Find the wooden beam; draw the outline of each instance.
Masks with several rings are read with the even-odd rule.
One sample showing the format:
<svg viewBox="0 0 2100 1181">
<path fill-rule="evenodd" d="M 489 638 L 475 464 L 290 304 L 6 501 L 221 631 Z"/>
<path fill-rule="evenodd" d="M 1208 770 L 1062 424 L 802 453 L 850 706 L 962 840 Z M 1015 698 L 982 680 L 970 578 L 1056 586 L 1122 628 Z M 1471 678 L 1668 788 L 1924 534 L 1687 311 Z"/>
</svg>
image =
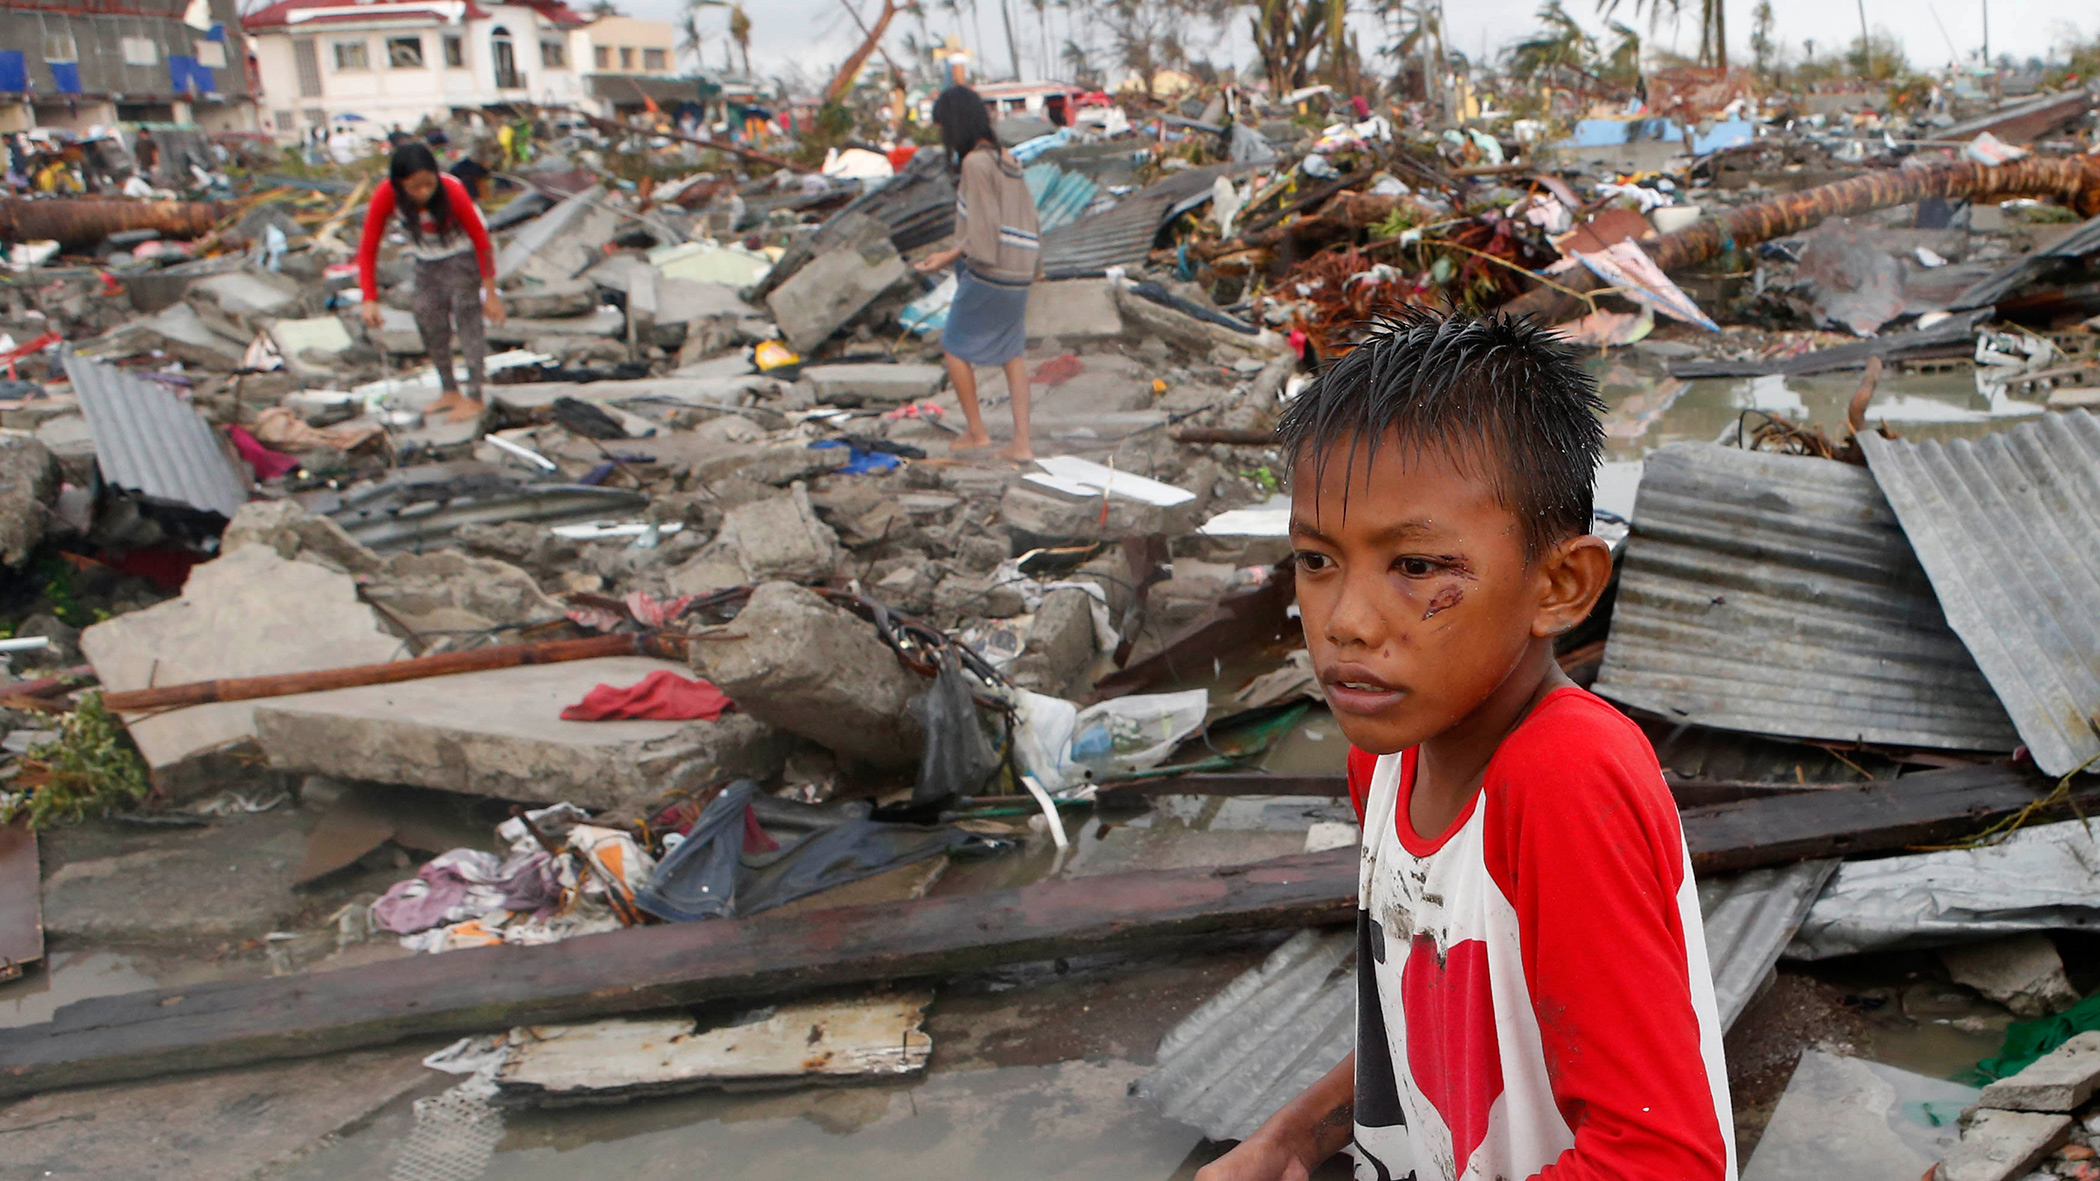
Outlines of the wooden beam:
<svg viewBox="0 0 2100 1181">
<path fill-rule="evenodd" d="M 1357 853 L 1342 849 L 1234 867 L 1129 873 L 1041 883 L 1011 890 L 813 911 L 786 917 L 674 924 L 582 937 L 551 945 L 468 949 L 319 974 L 220 983 L 87 999 L 62 1007 L 48 1023 L 10 1029 L 0 1041 L 0 1097 L 179 1071 L 211 1069 L 390 1043 L 414 1037 L 501 1030 L 515 1024 L 573 1020 L 666 1009 L 721 998 L 777 998 L 814 987 L 930 976 L 1188 936 L 1323 924 L 1347 920 L 1354 908 Z"/>
<path fill-rule="evenodd" d="M 524 1024 L 648 1012 L 724 998 L 778 998 L 819 986 L 927 977 L 1089 951 L 1152 944 L 1166 938 L 1325 924 L 1347 919 L 1355 906 L 1357 854 L 1352 848 L 1233 867 L 1113 874 L 993 892 L 821 910 L 789 916 L 638 928 L 542 946 L 471 949 L 319 974 L 231 982 L 86 999 L 63 1007 L 46 1023 L 12 1029 L 0 1041 L 0 1098 L 48 1089 L 324 1053 L 424 1036 L 454 1036 Z M 1864 855 L 1959 839 L 2048 796 L 2052 783 L 2029 770 L 1986 765 L 1684 809 L 1684 831 L 1697 871 L 1722 873 L 1818 857 Z M 2100 811 L 2100 785 L 2073 797 L 2088 811 Z M 2069 812 L 2069 801 L 2034 813 L 2036 820 Z"/>
<path fill-rule="evenodd" d="M 1992 821 L 2021 811 L 2050 795 L 2054 782 L 2036 772 L 2002 765 L 1984 765 L 1921 773 L 1888 780 L 1682 809 L 1682 823 L 1695 870 L 1701 874 L 1729 872 L 1819 858 L 1888 853 L 1962 840 L 1981 831 Z M 2090 783 L 2072 797 L 2035 813 L 2034 821 L 2071 816 L 2074 805 L 2088 814 L 2100 808 L 2100 786 Z"/>
</svg>

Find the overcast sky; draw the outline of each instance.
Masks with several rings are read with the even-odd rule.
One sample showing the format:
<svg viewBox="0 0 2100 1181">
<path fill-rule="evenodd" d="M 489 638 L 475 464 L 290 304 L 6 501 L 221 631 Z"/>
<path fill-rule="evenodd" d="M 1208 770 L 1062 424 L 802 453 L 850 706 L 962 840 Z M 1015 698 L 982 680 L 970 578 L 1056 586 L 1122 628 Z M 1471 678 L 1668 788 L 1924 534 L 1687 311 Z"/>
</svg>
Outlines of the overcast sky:
<svg viewBox="0 0 2100 1181">
<path fill-rule="evenodd" d="M 2100 36 L 2100 7 L 2087 0 L 1864 0 L 1867 20 L 1900 38 L 1914 67 L 1938 67 L 1951 60 L 1949 46 L 1970 55 L 1983 39 L 1984 5 L 1988 3 L 1991 54 L 2011 53 L 2017 60 L 2042 55 L 2068 35 Z M 860 39 L 840 0 L 743 0 L 753 24 L 752 53 L 754 72 L 774 74 L 795 63 L 808 75 L 823 80 Z M 1532 27 L 1539 0 L 1445 0 L 1454 46 L 1473 58 L 1522 37 Z M 1818 56 L 1858 35 L 1858 6 L 1837 0 L 1772 0 L 1779 38 L 1798 57 L 1804 40 L 1814 40 Z M 960 20 L 947 11 L 945 0 L 925 0 L 928 29 L 937 36 L 955 33 L 1001 76 L 1010 73 L 1008 48 L 995 0 L 978 0 L 983 42 L 966 12 Z M 1037 77 L 1038 26 L 1031 0 L 1011 0 L 1025 76 Z M 1220 65 L 1252 63 L 1242 16 L 1224 42 L 1197 53 Z M 1726 0 L 1732 55 L 1747 60 L 1752 0 Z M 675 21 L 685 0 L 618 0 L 631 15 Z M 708 66 L 720 68 L 726 9 L 709 7 L 702 12 L 702 28 L 717 35 L 705 53 Z M 1601 27 L 1593 0 L 1566 0 L 1567 8 L 1594 28 Z M 893 22 L 885 44 L 900 45 L 905 31 L 918 32 L 918 22 L 900 14 Z M 1061 46 L 1068 30 L 1055 0 L 1050 4 L 1050 42 Z M 1687 20 L 1675 39 L 1682 52 L 1696 52 L 1697 29 Z M 859 0 L 858 7 L 871 18 L 880 8 L 881 0 Z M 1654 43 L 1669 46 L 1672 36 L 1666 24 L 1655 34 Z M 1368 49 L 1378 38 L 1368 27 L 1360 40 Z"/>
</svg>

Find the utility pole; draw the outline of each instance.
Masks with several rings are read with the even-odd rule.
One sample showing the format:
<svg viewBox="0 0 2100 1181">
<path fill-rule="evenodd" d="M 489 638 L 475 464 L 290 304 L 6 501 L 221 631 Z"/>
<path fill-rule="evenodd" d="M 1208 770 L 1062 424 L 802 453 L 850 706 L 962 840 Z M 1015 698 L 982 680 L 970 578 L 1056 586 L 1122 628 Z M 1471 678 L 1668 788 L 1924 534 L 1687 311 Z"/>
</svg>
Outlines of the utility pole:
<svg viewBox="0 0 2100 1181">
<path fill-rule="evenodd" d="M 1864 0 L 1857 0 L 1858 10 L 1862 32 L 1862 73 L 1867 79 L 1871 80 L 1873 70 L 1872 47 L 1864 6 Z"/>
<path fill-rule="evenodd" d="M 1990 63 L 1989 42 L 1988 0 L 1980 0 L 1982 15 L 1983 37 L 1982 42 L 1983 66 L 1988 67 Z"/>
</svg>

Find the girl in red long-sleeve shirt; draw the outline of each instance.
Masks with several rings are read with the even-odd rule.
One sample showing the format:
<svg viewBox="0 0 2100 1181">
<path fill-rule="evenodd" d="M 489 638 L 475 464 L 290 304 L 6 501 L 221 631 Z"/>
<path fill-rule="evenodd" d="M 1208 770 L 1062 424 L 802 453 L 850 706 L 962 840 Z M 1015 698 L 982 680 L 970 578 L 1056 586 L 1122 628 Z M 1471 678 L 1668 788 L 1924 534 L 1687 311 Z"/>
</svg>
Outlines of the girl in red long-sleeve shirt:
<svg viewBox="0 0 2100 1181">
<path fill-rule="evenodd" d="M 389 182 L 379 186 L 368 209 L 358 255 L 363 320 L 370 329 L 378 330 L 382 321 L 375 274 L 378 247 L 388 222 L 397 212 L 408 235 L 407 253 L 416 261 L 414 310 L 417 326 L 440 379 L 442 394 L 424 413 L 462 422 L 479 417 L 486 409 L 481 401 L 486 347 L 484 316 L 501 325 L 506 315 L 495 287 L 494 256 L 484 223 L 463 183 L 441 171 L 430 148 L 420 141 L 399 146 L 391 157 Z M 450 349 L 456 325 L 467 367 L 469 395 L 461 396 Z"/>
</svg>

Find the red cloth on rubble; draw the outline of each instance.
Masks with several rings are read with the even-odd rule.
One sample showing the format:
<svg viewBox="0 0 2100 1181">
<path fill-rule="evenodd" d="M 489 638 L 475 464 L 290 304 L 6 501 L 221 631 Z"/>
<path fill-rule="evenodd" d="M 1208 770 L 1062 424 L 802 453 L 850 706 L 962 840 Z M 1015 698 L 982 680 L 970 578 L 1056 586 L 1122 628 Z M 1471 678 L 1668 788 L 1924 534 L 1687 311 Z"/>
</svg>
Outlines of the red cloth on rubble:
<svg viewBox="0 0 2100 1181">
<path fill-rule="evenodd" d="M 629 719 L 674 720 L 715 720 L 732 705 L 726 695 L 708 681 L 688 679 L 668 670 L 658 670 L 633 686 L 621 687 L 601 684 L 592 689 L 579 704 L 565 708 L 560 716 L 565 720 L 589 721 Z"/>
</svg>

